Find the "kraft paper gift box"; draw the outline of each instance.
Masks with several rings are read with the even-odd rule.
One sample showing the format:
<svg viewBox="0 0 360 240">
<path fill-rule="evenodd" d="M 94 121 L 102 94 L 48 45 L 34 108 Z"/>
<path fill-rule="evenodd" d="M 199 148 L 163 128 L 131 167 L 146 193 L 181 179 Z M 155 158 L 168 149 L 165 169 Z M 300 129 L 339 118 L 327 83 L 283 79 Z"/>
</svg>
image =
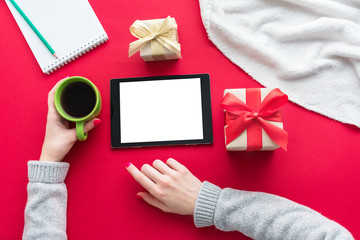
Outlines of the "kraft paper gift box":
<svg viewBox="0 0 360 240">
<path fill-rule="evenodd" d="M 130 28 L 130 32 L 136 37 L 140 39 L 130 44 L 129 49 L 129 57 L 138 51 L 140 51 L 141 58 L 145 61 L 151 61 L 168 60 L 177 59 L 181 58 L 180 47 L 177 28 L 177 24 L 174 18 L 171 18 L 170 16 L 164 19 L 157 19 L 138 21 L 140 20 L 135 21 L 133 25 Z"/>
<path fill-rule="evenodd" d="M 224 92 L 224 98 L 221 104 L 225 111 L 225 135 L 226 149 L 229 151 L 259 151 L 274 150 L 281 147 L 285 150 L 287 149 L 287 132 L 283 130 L 283 124 L 282 120 L 281 107 L 287 103 L 287 96 L 276 88 L 248 88 L 246 89 L 226 89 Z"/>
</svg>

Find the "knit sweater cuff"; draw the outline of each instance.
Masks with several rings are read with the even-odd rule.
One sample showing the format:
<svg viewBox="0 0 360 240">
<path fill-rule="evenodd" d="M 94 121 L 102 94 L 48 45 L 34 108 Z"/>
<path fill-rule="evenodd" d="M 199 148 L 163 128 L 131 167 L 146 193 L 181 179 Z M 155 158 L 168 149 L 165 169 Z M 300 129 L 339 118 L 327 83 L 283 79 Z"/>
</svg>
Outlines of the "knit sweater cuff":
<svg viewBox="0 0 360 240">
<path fill-rule="evenodd" d="M 65 180 L 70 164 L 65 162 L 47 162 L 33 161 L 29 161 L 28 164 L 28 178 L 30 182 L 56 183 L 61 183 Z"/>
<path fill-rule="evenodd" d="M 206 181 L 204 181 L 201 187 L 195 204 L 194 215 L 194 222 L 197 228 L 198 227 L 203 227 L 210 226 L 214 224 L 214 217 L 216 205 L 221 190 L 222 189 L 217 186 Z"/>
</svg>

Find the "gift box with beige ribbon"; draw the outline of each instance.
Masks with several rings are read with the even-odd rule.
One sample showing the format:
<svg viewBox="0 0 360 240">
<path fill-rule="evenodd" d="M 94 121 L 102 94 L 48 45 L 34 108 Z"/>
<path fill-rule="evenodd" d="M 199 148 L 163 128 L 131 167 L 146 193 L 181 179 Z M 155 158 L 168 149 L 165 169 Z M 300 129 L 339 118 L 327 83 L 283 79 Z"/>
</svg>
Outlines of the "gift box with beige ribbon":
<svg viewBox="0 0 360 240">
<path fill-rule="evenodd" d="M 145 61 L 150 61 L 169 60 L 182 58 L 181 57 L 179 39 L 178 40 L 177 24 L 174 18 L 168 17 L 164 19 L 142 20 L 144 21 L 136 20 L 129 29 L 132 35 L 139 39 L 129 44 L 129 56 L 130 57 L 137 52 L 140 51 L 141 58 Z"/>
<path fill-rule="evenodd" d="M 288 97 L 277 88 L 247 88 L 245 89 L 225 89 L 224 96 L 221 105 L 225 112 L 225 133 L 226 149 L 229 151 L 246 151 L 273 150 L 280 147 L 286 150 L 287 148 L 288 134 L 283 128 L 281 108 L 288 102 Z"/>
</svg>

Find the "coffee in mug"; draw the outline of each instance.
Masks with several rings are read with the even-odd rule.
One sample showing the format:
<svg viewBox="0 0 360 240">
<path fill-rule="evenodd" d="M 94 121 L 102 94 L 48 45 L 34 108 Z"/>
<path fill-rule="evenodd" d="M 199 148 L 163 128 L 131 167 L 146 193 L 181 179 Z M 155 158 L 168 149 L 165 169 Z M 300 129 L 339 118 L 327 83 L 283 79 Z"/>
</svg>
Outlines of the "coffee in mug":
<svg viewBox="0 0 360 240">
<path fill-rule="evenodd" d="M 96 102 L 96 94 L 92 88 L 87 83 L 81 82 L 72 82 L 65 87 L 62 92 L 60 98 L 60 102 L 64 111 L 68 114 L 73 117 L 80 118 L 86 116 L 94 109 Z"/>
</svg>

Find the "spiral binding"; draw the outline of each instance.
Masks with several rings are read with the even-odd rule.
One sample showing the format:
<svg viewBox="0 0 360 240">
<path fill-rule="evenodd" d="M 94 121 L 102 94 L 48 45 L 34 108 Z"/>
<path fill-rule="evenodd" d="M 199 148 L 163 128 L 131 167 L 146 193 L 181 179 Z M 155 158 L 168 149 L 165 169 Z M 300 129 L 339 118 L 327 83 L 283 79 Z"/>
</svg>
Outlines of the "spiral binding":
<svg viewBox="0 0 360 240">
<path fill-rule="evenodd" d="M 42 69 L 45 74 L 49 74 L 53 72 L 79 57 L 84 54 L 104 43 L 109 39 L 107 35 L 103 34 L 102 36 L 98 37 L 79 48 L 71 52 L 65 56 L 61 58 L 56 60 L 55 62 L 48 66 Z"/>
</svg>

